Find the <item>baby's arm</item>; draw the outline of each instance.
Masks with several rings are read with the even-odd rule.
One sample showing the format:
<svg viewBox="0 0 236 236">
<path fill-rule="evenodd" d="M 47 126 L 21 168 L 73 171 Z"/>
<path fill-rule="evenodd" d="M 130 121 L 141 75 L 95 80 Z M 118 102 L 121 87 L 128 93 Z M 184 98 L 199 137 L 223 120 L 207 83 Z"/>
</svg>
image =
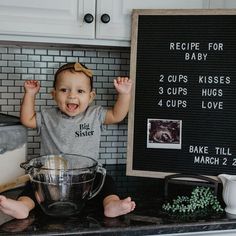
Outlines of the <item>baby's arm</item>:
<svg viewBox="0 0 236 236">
<path fill-rule="evenodd" d="M 117 123 L 124 119 L 127 114 L 129 109 L 129 105 L 131 96 L 131 90 L 132 84 L 131 80 L 127 77 L 118 77 L 118 78 L 114 80 L 114 85 L 118 93 L 117 101 L 115 103 L 113 107 L 107 111 L 104 124 L 110 124 Z"/>
<path fill-rule="evenodd" d="M 36 128 L 36 121 L 35 102 L 35 98 L 37 93 L 39 92 L 40 86 L 39 82 L 34 80 L 29 80 L 24 83 L 24 87 L 25 91 L 22 104 L 21 105 L 20 117 L 21 123 L 25 126 L 29 128 Z"/>
</svg>

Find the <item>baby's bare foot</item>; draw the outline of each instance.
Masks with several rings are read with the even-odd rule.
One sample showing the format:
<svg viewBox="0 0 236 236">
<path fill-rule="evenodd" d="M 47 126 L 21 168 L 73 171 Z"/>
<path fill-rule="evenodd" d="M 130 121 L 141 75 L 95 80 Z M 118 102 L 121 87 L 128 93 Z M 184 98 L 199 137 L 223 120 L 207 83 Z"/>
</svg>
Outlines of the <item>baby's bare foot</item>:
<svg viewBox="0 0 236 236">
<path fill-rule="evenodd" d="M 132 201 L 130 197 L 128 197 L 122 200 L 118 199 L 116 199 L 112 200 L 107 203 L 104 207 L 104 215 L 108 217 L 115 217 L 126 214 L 134 210 L 136 205 L 134 201 Z"/>
<path fill-rule="evenodd" d="M 0 211 L 1 211 L 6 214 L 15 218 L 19 219 L 23 219 L 28 217 L 28 214 L 29 212 L 26 206 L 18 201 L 11 199 L 4 197 L 6 196 L 0 195 Z"/>
</svg>

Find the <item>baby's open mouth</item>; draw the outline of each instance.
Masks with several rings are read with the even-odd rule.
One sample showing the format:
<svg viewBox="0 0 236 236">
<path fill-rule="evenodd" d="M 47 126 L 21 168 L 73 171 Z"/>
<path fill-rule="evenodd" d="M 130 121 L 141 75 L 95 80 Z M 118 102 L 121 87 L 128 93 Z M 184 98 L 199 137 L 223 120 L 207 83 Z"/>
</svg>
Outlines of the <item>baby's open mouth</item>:
<svg viewBox="0 0 236 236">
<path fill-rule="evenodd" d="M 67 107 L 69 111 L 73 111 L 77 109 L 78 108 L 78 104 L 70 103 L 69 104 L 68 102 Z"/>
</svg>

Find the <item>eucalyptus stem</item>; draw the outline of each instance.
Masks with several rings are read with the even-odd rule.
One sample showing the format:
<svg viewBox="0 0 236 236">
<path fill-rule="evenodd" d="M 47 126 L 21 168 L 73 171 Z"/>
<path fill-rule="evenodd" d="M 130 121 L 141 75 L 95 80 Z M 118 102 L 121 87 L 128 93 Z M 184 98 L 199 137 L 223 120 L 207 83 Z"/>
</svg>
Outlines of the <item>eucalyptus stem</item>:
<svg viewBox="0 0 236 236">
<path fill-rule="evenodd" d="M 213 190 L 208 187 L 196 187 L 192 192 L 190 197 L 188 196 L 176 196 L 178 197 L 171 202 L 173 203 L 167 203 L 162 205 L 162 209 L 167 212 L 172 213 L 183 213 L 187 214 L 190 213 L 194 213 L 195 211 L 204 210 L 208 210 L 210 209 L 216 212 L 223 212 L 223 209 L 220 204 L 217 198 L 214 194 Z"/>
</svg>

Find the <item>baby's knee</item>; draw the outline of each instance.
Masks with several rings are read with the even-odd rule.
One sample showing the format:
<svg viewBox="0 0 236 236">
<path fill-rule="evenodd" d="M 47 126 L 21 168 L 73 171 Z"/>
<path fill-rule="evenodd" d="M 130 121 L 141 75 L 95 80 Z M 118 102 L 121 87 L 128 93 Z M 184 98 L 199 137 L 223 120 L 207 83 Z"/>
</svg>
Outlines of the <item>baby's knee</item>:
<svg viewBox="0 0 236 236">
<path fill-rule="evenodd" d="M 27 210 L 23 210 L 14 217 L 17 219 L 26 219 L 29 215 L 29 210 L 25 209 Z"/>
</svg>

